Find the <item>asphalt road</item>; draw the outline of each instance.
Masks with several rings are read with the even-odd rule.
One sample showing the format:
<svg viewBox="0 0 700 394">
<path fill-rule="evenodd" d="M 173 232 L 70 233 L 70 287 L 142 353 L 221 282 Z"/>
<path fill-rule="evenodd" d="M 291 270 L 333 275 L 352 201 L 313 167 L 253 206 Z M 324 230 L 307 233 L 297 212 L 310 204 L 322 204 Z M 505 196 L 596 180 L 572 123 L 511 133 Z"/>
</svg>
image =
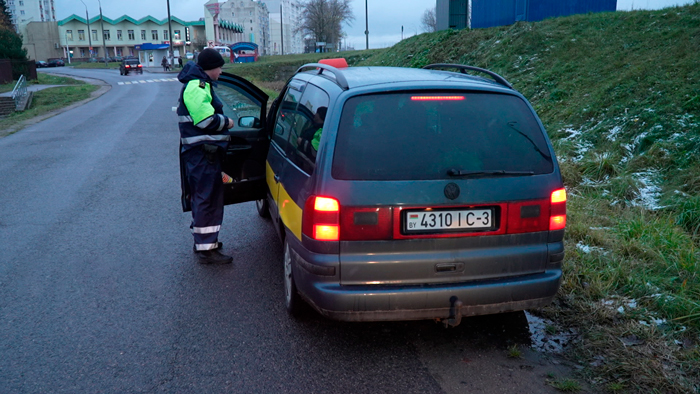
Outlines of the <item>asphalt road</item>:
<svg viewBox="0 0 700 394">
<path fill-rule="evenodd" d="M 446 329 L 434 322 L 344 323 L 329 321 L 310 311 L 300 319 L 289 318 L 283 306 L 283 273 L 281 245 L 269 223 L 257 216 L 253 203 L 227 207 L 220 240 L 235 262 L 227 267 L 198 266 L 193 255 L 189 214 L 181 213 L 177 151 L 179 135 L 174 111 L 180 86 L 173 73 L 120 76 L 117 70 L 74 70 L 68 68 L 52 71 L 100 79 L 113 86 L 106 94 L 79 107 L 61 113 L 0 140 L 0 393 L 192 393 L 215 392 L 275 393 L 552 393 L 547 374 L 564 377 L 571 372 L 555 358 L 529 349 L 530 333 L 524 313 L 466 319 L 458 328 Z M 508 358 L 508 347 L 517 343 L 524 358 Z"/>
</svg>

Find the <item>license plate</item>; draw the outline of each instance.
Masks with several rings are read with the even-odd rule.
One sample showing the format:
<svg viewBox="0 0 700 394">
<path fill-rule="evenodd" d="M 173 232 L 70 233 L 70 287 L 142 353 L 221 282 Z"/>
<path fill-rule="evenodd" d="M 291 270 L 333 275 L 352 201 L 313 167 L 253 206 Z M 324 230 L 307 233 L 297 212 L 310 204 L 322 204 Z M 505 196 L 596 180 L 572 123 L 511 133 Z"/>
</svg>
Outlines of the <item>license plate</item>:
<svg viewBox="0 0 700 394">
<path fill-rule="evenodd" d="M 436 232 L 452 230 L 469 230 L 490 229 L 494 228 L 493 221 L 493 209 L 469 209 L 467 210 L 442 210 L 408 211 L 406 214 L 405 224 L 404 228 L 406 232 Z"/>
</svg>

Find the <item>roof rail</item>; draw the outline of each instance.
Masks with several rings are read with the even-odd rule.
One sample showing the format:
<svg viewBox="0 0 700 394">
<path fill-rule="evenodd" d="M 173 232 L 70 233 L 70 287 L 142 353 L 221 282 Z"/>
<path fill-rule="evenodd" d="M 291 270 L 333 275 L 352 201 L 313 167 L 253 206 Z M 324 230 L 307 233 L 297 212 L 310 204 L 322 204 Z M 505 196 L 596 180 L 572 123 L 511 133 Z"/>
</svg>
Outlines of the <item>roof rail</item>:
<svg viewBox="0 0 700 394">
<path fill-rule="evenodd" d="M 301 66 L 297 69 L 296 73 L 298 73 L 302 70 L 306 68 L 317 68 L 319 75 L 323 73 L 323 70 L 326 70 L 334 74 L 337 84 L 344 90 L 348 90 L 349 86 L 347 81 L 341 70 L 335 67 L 329 65 L 318 63 L 310 63 Z"/>
<path fill-rule="evenodd" d="M 468 70 L 480 72 L 487 74 L 493 78 L 496 82 L 511 89 L 513 89 L 512 85 L 504 78 L 497 74 L 489 70 L 472 66 L 455 64 L 440 63 L 438 64 L 431 64 L 423 67 L 423 69 L 451 68 L 455 68 L 459 69 L 462 74 L 466 74 L 467 69 Z"/>
</svg>

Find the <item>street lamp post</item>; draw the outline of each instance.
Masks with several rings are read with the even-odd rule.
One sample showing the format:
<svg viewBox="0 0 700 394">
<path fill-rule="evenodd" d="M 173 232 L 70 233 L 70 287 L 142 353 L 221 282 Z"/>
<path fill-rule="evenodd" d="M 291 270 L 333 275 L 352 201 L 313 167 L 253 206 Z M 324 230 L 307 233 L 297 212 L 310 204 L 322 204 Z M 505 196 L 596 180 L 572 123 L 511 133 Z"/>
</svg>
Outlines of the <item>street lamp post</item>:
<svg viewBox="0 0 700 394">
<path fill-rule="evenodd" d="M 79 0 L 84 4 L 86 11 L 86 17 L 87 29 L 89 46 L 89 50 L 90 58 L 92 57 L 92 53 L 91 34 L 90 25 L 88 11 L 87 7 L 83 0 Z"/>
<path fill-rule="evenodd" d="M 108 65 L 107 54 L 105 38 L 104 31 L 103 18 L 100 0 L 98 0 L 100 15 L 101 27 L 102 35 L 103 47 L 105 66 L 107 67 Z"/>
<path fill-rule="evenodd" d="M 369 40 L 368 21 L 368 13 L 367 0 L 365 0 L 366 21 L 366 28 L 365 32 L 366 38 L 366 49 L 369 49 Z"/>
<path fill-rule="evenodd" d="M 66 47 L 66 56 L 69 64 L 71 64 L 71 59 L 69 47 L 68 42 L 68 33 L 66 29 L 65 33 Z"/>
<path fill-rule="evenodd" d="M 174 64 L 173 41 L 171 21 L 170 6 L 169 0 L 165 0 L 167 1 L 168 23 L 169 29 L 169 52 L 170 56 L 169 63 L 172 65 L 173 62 Z"/>
</svg>

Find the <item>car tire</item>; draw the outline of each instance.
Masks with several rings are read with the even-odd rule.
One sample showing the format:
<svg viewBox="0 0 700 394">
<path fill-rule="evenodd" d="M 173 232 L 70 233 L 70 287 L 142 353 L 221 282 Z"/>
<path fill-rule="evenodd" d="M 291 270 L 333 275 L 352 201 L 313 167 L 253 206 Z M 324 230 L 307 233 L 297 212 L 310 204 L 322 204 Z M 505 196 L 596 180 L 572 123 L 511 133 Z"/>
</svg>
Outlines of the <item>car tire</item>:
<svg viewBox="0 0 700 394">
<path fill-rule="evenodd" d="M 266 219 L 270 218 L 269 205 L 266 197 L 265 199 L 255 200 L 257 211 L 260 217 Z"/>
<path fill-rule="evenodd" d="M 298 293 L 293 274 L 293 261 L 291 257 L 291 251 L 286 238 L 284 241 L 284 279 L 285 301 L 286 311 L 293 316 L 299 316 L 303 301 Z"/>
</svg>

